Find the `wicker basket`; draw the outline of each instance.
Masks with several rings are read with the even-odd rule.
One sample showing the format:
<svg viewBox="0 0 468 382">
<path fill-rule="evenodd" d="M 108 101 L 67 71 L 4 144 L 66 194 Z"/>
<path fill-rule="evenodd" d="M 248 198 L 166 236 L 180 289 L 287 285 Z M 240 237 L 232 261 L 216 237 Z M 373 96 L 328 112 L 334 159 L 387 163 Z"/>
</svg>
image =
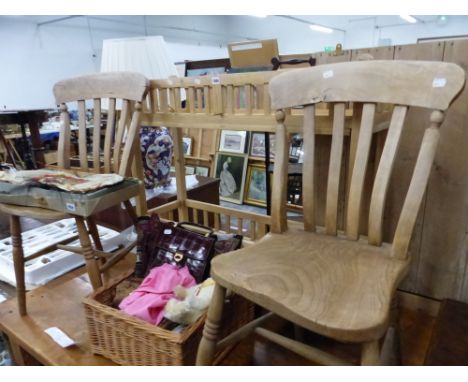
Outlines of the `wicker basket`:
<svg viewBox="0 0 468 382">
<path fill-rule="evenodd" d="M 202 333 L 205 316 L 200 317 L 197 321 L 180 332 L 175 332 L 161 328 L 125 314 L 110 306 L 114 297 L 117 285 L 131 275 L 131 270 L 112 281 L 83 300 L 91 350 L 94 354 L 99 354 L 121 365 L 154 365 L 169 366 L 194 365 L 198 346 Z M 254 307 L 252 303 L 235 294 L 225 305 L 223 326 L 222 338 L 252 320 L 254 315 Z M 222 354 L 217 354 L 218 359 Z"/>
</svg>

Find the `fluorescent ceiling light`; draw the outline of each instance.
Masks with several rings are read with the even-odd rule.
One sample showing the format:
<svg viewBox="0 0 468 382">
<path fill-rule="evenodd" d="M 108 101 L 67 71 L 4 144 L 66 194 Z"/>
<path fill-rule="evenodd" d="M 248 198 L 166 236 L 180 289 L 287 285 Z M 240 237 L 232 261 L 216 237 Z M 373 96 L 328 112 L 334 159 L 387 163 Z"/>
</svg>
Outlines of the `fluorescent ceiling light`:
<svg viewBox="0 0 468 382">
<path fill-rule="evenodd" d="M 410 23 L 417 23 L 417 19 L 409 15 L 400 15 L 400 19 L 401 18 Z"/>
<path fill-rule="evenodd" d="M 314 24 L 311 24 L 310 27 L 310 29 L 324 33 L 332 33 L 333 31 L 333 29 L 326 27 Z"/>
</svg>

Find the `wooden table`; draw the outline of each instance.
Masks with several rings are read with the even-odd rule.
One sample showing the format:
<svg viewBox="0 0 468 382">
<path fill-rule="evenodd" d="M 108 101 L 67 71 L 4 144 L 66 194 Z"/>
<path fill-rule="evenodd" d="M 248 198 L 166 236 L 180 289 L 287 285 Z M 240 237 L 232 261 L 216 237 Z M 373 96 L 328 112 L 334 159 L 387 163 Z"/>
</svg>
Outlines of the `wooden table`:
<svg viewBox="0 0 468 382">
<path fill-rule="evenodd" d="M 0 114 L 0 120 L 4 123 L 15 123 L 21 125 L 21 137 L 23 141 L 23 159 L 27 169 L 41 168 L 44 167 L 44 160 L 43 149 L 40 134 L 40 129 L 41 123 L 47 119 L 47 114 L 48 110 L 42 109 L 36 110 L 2 110 Z M 29 148 L 25 127 L 26 123 L 29 127 L 31 142 L 31 151 Z"/>
<path fill-rule="evenodd" d="M 81 300 L 93 291 L 84 267 L 82 267 L 27 293 L 28 316 L 19 316 L 16 299 L 11 299 L 0 304 L 0 330 L 8 339 L 13 360 L 18 365 L 33 365 L 37 364 L 50 365 L 115 365 L 113 362 L 101 356 L 93 355 L 89 349 L 84 312 Z M 54 342 L 43 330 L 53 326 L 58 327 L 76 342 L 74 346 L 64 349 Z M 128 256 L 111 269 L 111 277 L 134 265 L 134 256 Z"/>
<path fill-rule="evenodd" d="M 219 205 L 219 179 L 215 178 L 201 176 L 197 175 L 198 184 L 194 187 L 187 190 L 187 194 L 188 198 L 212 204 Z M 116 230 L 122 230 L 132 225 L 132 223 L 126 211 L 120 206 L 116 206 L 108 209 L 96 215 L 96 221 L 97 223 Z M 177 196 L 175 192 L 173 193 L 161 193 L 147 199 L 147 206 L 149 210 L 175 200 Z"/>
</svg>

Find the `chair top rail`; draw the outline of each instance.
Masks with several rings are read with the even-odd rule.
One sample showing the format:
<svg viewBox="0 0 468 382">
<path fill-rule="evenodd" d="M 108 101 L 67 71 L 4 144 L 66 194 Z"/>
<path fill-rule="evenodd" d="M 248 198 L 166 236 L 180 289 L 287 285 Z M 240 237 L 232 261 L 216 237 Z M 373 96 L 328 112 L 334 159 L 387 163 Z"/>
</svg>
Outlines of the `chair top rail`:
<svg viewBox="0 0 468 382">
<path fill-rule="evenodd" d="M 144 98 L 149 88 L 149 82 L 147 78 L 140 73 L 128 72 L 111 72 L 107 73 L 96 73 L 72 78 L 63 80 L 56 83 L 53 88 L 55 99 L 57 104 L 82 100 L 101 98 L 108 98 L 127 99 L 133 101 L 141 102 Z"/>
<path fill-rule="evenodd" d="M 388 103 L 428 108 L 442 110 L 446 110 L 453 99 L 462 89 L 464 82 L 464 72 L 461 67 L 453 63 L 421 61 L 377 60 L 375 61 L 362 61 L 332 64 L 288 71 L 272 79 L 270 83 L 270 94 L 272 101 L 272 108 L 279 109 L 322 102 L 359 102 Z"/>
<path fill-rule="evenodd" d="M 245 73 L 221 74 L 209 75 L 193 77 L 173 77 L 166 79 L 153 79 L 149 82 L 152 89 L 157 88 L 177 88 L 200 87 L 218 85 L 226 86 L 230 85 L 235 86 L 241 86 L 249 84 L 252 85 L 260 85 L 269 83 L 271 79 L 284 71 L 280 70 L 278 71 L 250 72 Z"/>
</svg>

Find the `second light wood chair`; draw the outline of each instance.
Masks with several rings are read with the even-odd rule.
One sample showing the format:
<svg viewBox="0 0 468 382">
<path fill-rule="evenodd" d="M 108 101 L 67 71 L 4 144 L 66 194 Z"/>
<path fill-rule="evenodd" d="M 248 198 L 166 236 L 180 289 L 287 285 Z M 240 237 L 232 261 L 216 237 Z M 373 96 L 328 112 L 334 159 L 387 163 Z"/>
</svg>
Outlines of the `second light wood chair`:
<svg viewBox="0 0 468 382">
<path fill-rule="evenodd" d="M 53 89 L 56 101 L 61 111 L 61 128 L 57 152 L 58 169 L 73 170 L 96 173 L 115 173 L 125 177 L 132 175 L 142 180 L 142 164 L 138 145 L 139 139 L 140 115 L 143 101 L 149 89 L 149 82 L 142 74 L 127 72 L 93 74 L 69 79 L 56 83 Z M 43 208 L 23 206 L 1 203 L 0 211 L 10 215 L 10 226 L 13 248 L 13 257 L 17 288 L 17 296 L 20 314 L 26 315 L 26 298 L 24 272 L 25 262 L 38 256 L 42 253 L 24 257 L 21 236 L 20 216 L 38 219 L 55 220 L 73 217 L 76 221 L 81 247 L 57 246 L 84 256 L 91 283 L 94 289 L 102 285 L 101 275 L 130 251 L 134 243 L 112 254 L 104 253 L 94 218 L 91 214 L 66 213 Z M 142 183 L 111 186 L 100 198 L 91 200 L 93 214 L 113 206 L 118 206 L 123 202 L 132 220 L 136 224 L 137 215 L 129 199 L 137 196 L 140 215 L 146 213 L 146 202 Z M 71 128 L 67 103 L 77 107 L 79 118 L 78 136 L 79 158 L 72 164 L 70 147 L 71 139 Z M 92 132 L 93 142 L 91 151 L 87 141 L 87 125 L 91 122 L 93 126 Z M 102 118 L 101 102 L 104 98 L 108 103 L 107 118 Z M 104 142 L 101 141 L 101 133 L 105 127 Z M 92 120 L 87 121 L 90 111 L 93 116 Z M 121 111 L 115 106 L 121 104 Z"/>
<path fill-rule="evenodd" d="M 277 76 L 270 82 L 270 93 L 273 105 L 277 111 L 276 152 L 272 201 L 272 231 L 256 244 L 244 249 L 213 258 L 211 272 L 216 284 L 197 357 L 197 365 L 211 364 L 215 353 L 254 332 L 307 358 L 323 364 L 347 364 L 347 362 L 313 347 L 262 328 L 260 324 L 275 314 L 301 327 L 342 342 L 352 342 L 362 345 L 361 365 L 379 365 L 379 341 L 385 334 L 391 322 L 392 303 L 397 287 L 409 270 L 408 248 L 435 154 L 445 111 L 463 87 L 465 79 L 464 71 L 456 64 L 437 62 L 394 61 L 370 61 L 327 65 L 291 71 Z M 403 129 L 412 129 L 404 124 L 409 107 L 433 108 L 422 142 L 392 243 L 384 243 L 382 236 L 383 216 L 386 196 Z M 286 196 L 288 132 L 285 122 L 288 111 L 292 106 L 304 109 L 303 226 L 286 222 Z M 317 227 L 315 216 L 317 210 L 314 184 L 315 106 L 322 102 L 332 103 L 334 117 L 325 211 L 325 227 Z M 394 104 L 388 133 L 373 184 L 368 221 L 368 237 L 360 236 L 360 224 L 365 178 L 377 103 Z M 338 213 L 346 102 L 352 102 L 361 119 L 355 159 L 346 198 L 344 232 L 339 230 Z M 226 289 L 230 290 L 271 311 L 224 339 L 218 338 Z"/>
</svg>

